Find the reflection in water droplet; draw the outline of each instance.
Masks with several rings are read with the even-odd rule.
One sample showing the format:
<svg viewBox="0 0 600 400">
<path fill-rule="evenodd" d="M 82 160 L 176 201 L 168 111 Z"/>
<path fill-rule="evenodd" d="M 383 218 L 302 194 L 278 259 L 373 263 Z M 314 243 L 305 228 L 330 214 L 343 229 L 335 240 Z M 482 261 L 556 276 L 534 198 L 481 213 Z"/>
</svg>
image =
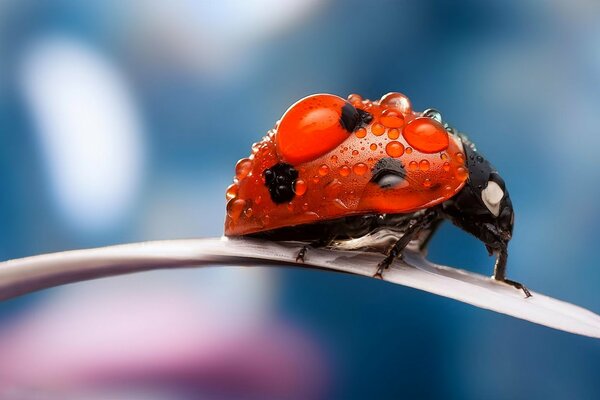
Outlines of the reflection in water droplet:
<svg viewBox="0 0 600 400">
<path fill-rule="evenodd" d="M 294 191 L 296 195 L 301 196 L 305 193 L 307 189 L 307 185 L 305 181 L 301 179 L 298 179 L 295 184 L 294 187 Z"/>
<path fill-rule="evenodd" d="M 380 136 L 384 133 L 385 129 L 385 128 L 382 124 L 378 123 L 374 123 L 371 129 L 372 133 L 376 136 Z"/>
<path fill-rule="evenodd" d="M 404 155 L 404 147 L 400 142 L 396 141 L 391 141 L 393 142 L 389 142 L 386 146 L 386 153 L 391 157 L 398 157 L 402 156 L 403 153 Z"/>
<path fill-rule="evenodd" d="M 238 192 L 238 188 L 239 188 L 237 184 L 232 184 L 227 188 L 226 193 L 226 200 L 230 200 L 236 197 L 237 197 Z"/>
<path fill-rule="evenodd" d="M 366 164 L 362 163 L 358 163 L 353 166 L 353 172 L 357 175 L 361 176 L 365 174 L 368 170 L 368 168 Z"/>
<path fill-rule="evenodd" d="M 468 175 L 468 174 L 465 168 L 461 167 L 458 167 L 456 171 L 456 176 L 459 180 L 464 181 L 467 179 Z"/>
<path fill-rule="evenodd" d="M 329 167 L 326 165 L 324 164 L 320 166 L 318 172 L 320 176 L 324 176 L 328 174 L 329 172 Z"/>
<path fill-rule="evenodd" d="M 350 94 L 348 97 L 348 101 L 354 106 L 356 107 L 361 105 L 362 103 L 362 98 L 360 95 L 356 94 Z"/>
<path fill-rule="evenodd" d="M 410 101 L 406 96 L 401 93 L 395 92 L 390 92 L 381 98 L 380 103 L 383 107 L 392 108 L 405 114 L 411 111 L 412 107 Z"/>
<path fill-rule="evenodd" d="M 394 140 L 398 139 L 400 134 L 399 130 L 394 128 L 388 130 L 388 135 L 389 139 Z"/>
<path fill-rule="evenodd" d="M 246 205 L 246 201 L 242 199 L 232 199 L 234 200 L 230 200 L 227 204 L 227 215 L 235 221 L 239 218 Z"/>
<path fill-rule="evenodd" d="M 240 160 L 239 160 L 235 168 L 236 178 L 240 180 L 241 180 L 246 177 L 251 170 L 252 166 L 252 162 L 249 158 L 245 158 Z"/>
<path fill-rule="evenodd" d="M 388 110 L 384 110 L 380 118 L 382 124 L 389 128 L 398 128 L 404 125 L 404 116 L 399 112 L 395 110 L 391 109 L 386 109 Z"/>
</svg>

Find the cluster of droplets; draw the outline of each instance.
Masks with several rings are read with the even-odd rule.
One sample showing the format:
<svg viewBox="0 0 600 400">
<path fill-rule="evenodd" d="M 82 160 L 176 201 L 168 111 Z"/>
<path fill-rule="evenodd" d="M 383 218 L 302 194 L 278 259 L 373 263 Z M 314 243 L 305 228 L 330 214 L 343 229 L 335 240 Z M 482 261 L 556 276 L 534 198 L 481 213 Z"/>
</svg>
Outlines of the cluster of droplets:
<svg viewBox="0 0 600 400">
<path fill-rule="evenodd" d="M 361 162 L 353 166 L 343 165 L 338 168 L 339 174 L 347 177 L 351 171 L 359 175 L 364 175 L 382 155 L 398 159 L 405 154 L 410 155 L 415 150 L 421 153 L 428 154 L 440 153 L 443 161 L 442 171 L 450 173 L 451 169 L 449 157 L 445 152 L 449 146 L 449 133 L 439 120 L 428 115 L 413 112 L 411 102 L 404 94 L 393 92 L 385 95 L 379 100 L 373 101 L 363 98 L 357 94 L 351 94 L 347 100 L 354 106 L 370 113 L 374 117 L 370 127 L 361 127 L 353 133 L 361 141 L 360 151 L 368 149 L 375 154 L 367 160 L 369 165 Z M 419 161 L 412 160 L 407 164 L 408 171 L 429 171 L 431 162 L 424 158 Z M 456 179 L 463 181 L 468 177 L 465 168 L 460 167 L 455 171 Z M 464 161 L 463 153 L 456 153 L 453 158 L 461 165 Z M 432 186 L 431 181 L 425 178 L 422 185 L 427 188 Z M 358 149 L 353 149 L 352 156 L 358 155 Z M 332 156 L 332 161 L 337 163 L 337 156 Z M 345 147 L 339 152 L 343 154 L 347 148 Z M 370 141 L 368 135 L 373 135 Z"/>
<path fill-rule="evenodd" d="M 348 100 L 355 108 L 368 112 L 372 117 L 372 121 L 359 127 L 352 133 L 358 140 L 343 143 L 332 151 L 315 160 L 311 166 L 299 164 L 299 177 L 295 182 L 293 189 L 295 198 L 284 205 L 289 212 L 320 212 L 314 206 L 310 206 L 308 201 L 317 195 L 328 204 L 336 203 L 339 208 L 347 207 L 339 196 L 352 196 L 360 190 L 361 177 L 370 175 L 370 171 L 379 160 L 385 157 L 397 158 L 406 157 L 403 164 L 407 171 L 421 173 L 420 183 L 424 189 L 434 189 L 437 182 L 435 176 L 424 174 L 430 171 L 443 171 L 449 179 L 462 183 L 469 177 L 464 165 L 464 153 L 449 149 L 449 133 L 439 120 L 423 113 L 414 112 L 408 98 L 400 93 L 389 93 L 378 100 L 372 101 L 355 94 L 349 95 Z M 240 185 L 245 179 L 253 187 L 265 187 L 264 175 L 260 172 L 281 161 L 275 143 L 279 120 L 273 129 L 259 142 L 252 145 L 252 155 L 239 161 L 236 166 L 234 182 L 226 189 L 227 215 L 235 222 L 242 216 L 255 218 L 264 226 L 269 226 L 273 216 L 258 207 L 265 199 L 256 194 L 240 196 Z M 456 190 L 456 184 L 447 184 L 442 188 L 448 191 Z M 440 164 L 432 158 L 432 154 L 439 154 Z M 312 187 L 319 188 L 314 193 Z"/>
<path fill-rule="evenodd" d="M 239 193 L 241 183 L 245 180 L 250 180 L 254 184 L 264 185 L 264 177 L 260 174 L 255 174 L 254 171 L 261 171 L 270 166 L 275 162 L 274 145 L 275 129 L 271 129 L 268 133 L 262 140 L 253 144 L 251 155 L 247 158 L 240 159 L 235 166 L 235 175 L 232 184 L 227 188 L 226 193 L 227 207 L 226 205 L 227 214 L 233 221 L 237 221 L 242 215 L 248 218 L 252 217 L 255 212 L 253 206 L 257 206 L 261 204 L 263 200 L 262 196 L 258 195 L 251 198 L 242 198 Z"/>
</svg>

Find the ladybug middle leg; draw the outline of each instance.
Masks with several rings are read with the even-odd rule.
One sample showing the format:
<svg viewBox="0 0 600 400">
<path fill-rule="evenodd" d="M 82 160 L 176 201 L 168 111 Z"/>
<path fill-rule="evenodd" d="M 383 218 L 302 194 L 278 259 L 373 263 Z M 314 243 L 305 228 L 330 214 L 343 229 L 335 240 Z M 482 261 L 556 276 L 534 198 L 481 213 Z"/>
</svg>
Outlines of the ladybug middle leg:
<svg viewBox="0 0 600 400">
<path fill-rule="evenodd" d="M 304 245 L 299 251 L 296 257 L 296 263 L 304 263 L 306 254 L 309 247 L 316 248 L 325 247 L 331 244 L 334 239 L 333 237 L 329 238 L 321 238 Z"/>
<path fill-rule="evenodd" d="M 437 212 L 433 210 L 428 210 L 410 222 L 402 237 L 400 237 L 389 251 L 386 257 L 378 264 L 376 273 L 372 276 L 375 278 L 383 279 L 383 273 L 392 263 L 397 257 L 401 257 L 403 251 L 406 247 L 419 233 L 425 229 L 427 229 L 440 218 Z"/>
</svg>

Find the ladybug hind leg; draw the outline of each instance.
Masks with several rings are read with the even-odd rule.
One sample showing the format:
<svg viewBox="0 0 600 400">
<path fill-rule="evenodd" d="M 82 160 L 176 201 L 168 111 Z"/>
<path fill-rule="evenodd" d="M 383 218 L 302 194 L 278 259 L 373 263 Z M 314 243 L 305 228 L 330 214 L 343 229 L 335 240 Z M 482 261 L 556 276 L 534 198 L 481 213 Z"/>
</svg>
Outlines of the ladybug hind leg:
<svg viewBox="0 0 600 400">
<path fill-rule="evenodd" d="M 427 210 L 422 214 L 412 219 L 403 234 L 395 243 L 389 251 L 387 255 L 377 266 L 377 270 L 373 277 L 376 278 L 383 279 L 383 273 L 393 262 L 397 258 L 402 256 L 402 252 L 410 242 L 418 236 L 418 234 L 424 230 L 429 229 L 431 232 L 428 237 L 431 237 L 431 235 L 435 229 L 440 218 L 437 212 L 433 210 Z M 426 242 L 420 246 L 422 250 L 426 246 Z"/>
</svg>

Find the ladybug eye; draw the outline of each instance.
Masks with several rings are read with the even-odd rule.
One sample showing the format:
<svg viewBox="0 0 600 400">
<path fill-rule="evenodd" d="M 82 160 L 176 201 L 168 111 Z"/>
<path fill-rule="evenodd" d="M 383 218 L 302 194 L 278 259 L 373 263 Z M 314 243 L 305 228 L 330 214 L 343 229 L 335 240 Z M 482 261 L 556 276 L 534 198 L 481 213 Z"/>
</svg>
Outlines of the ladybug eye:
<svg viewBox="0 0 600 400">
<path fill-rule="evenodd" d="M 482 190 L 481 195 L 482 199 L 484 203 L 488 209 L 493 215 L 497 217 L 500 211 L 500 204 L 504 196 L 504 192 L 500 185 L 494 181 L 489 181 L 485 189 Z"/>
</svg>

